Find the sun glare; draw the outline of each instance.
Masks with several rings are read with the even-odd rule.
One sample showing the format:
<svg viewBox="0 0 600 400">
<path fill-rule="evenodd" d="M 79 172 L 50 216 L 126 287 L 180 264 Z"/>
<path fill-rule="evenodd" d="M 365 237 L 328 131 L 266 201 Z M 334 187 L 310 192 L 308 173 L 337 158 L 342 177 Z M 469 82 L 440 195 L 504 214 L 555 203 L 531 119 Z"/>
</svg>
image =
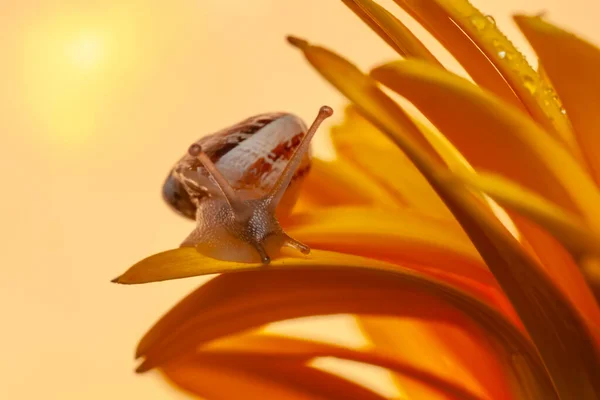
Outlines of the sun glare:
<svg viewBox="0 0 600 400">
<path fill-rule="evenodd" d="M 104 53 L 104 44 L 102 38 L 98 35 L 91 34 L 82 34 L 77 37 L 70 43 L 69 50 L 69 55 L 73 64 L 83 70 L 88 70 L 98 65 L 102 60 Z"/>
</svg>

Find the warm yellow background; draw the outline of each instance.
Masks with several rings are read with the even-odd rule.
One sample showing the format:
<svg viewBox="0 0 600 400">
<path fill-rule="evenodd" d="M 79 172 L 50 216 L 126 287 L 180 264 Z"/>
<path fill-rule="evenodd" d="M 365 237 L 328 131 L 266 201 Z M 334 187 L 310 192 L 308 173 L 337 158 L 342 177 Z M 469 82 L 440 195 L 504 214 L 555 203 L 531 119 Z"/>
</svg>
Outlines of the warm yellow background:
<svg viewBox="0 0 600 400">
<path fill-rule="evenodd" d="M 343 100 L 310 69 L 297 52 L 284 43 L 284 35 L 294 33 L 336 49 L 365 68 L 394 54 L 338 0 L 185 0 L 174 1 L 126 0 L 1 0 L 0 7 L 0 154 L 2 191 L 0 229 L 2 252 L 0 291 L 0 399 L 160 399 L 181 397 L 155 376 L 134 376 L 133 350 L 138 339 L 159 315 L 201 282 L 201 278 L 135 287 L 116 286 L 109 280 L 146 255 L 176 246 L 188 233 L 192 224 L 174 215 L 161 201 L 160 186 L 170 166 L 194 139 L 257 112 L 287 110 L 310 120 L 321 104 L 329 104 L 341 111 Z M 496 17 L 496 21 L 523 51 L 528 48 L 508 17 L 516 10 L 536 13 L 547 9 L 548 17 L 600 43 L 600 2 L 596 0 L 519 0 L 479 1 L 475 3 Z M 324 153 L 327 148 L 324 135 L 316 139 Z M 397 10 L 390 0 L 380 3 Z"/>
</svg>

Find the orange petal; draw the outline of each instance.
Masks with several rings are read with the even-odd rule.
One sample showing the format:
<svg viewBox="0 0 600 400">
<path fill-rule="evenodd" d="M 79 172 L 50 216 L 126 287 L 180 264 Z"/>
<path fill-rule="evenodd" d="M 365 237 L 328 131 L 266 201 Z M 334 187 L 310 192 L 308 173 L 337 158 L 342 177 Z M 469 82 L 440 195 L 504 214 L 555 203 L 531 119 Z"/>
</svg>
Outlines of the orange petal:
<svg viewBox="0 0 600 400">
<path fill-rule="evenodd" d="M 439 394 L 461 399 L 475 399 L 483 395 L 485 391 L 478 393 L 471 392 L 469 385 L 455 373 L 451 374 L 456 368 L 441 364 L 448 374 L 444 377 L 435 374 L 428 369 L 423 369 L 416 366 L 412 358 L 404 357 L 405 350 L 401 350 L 392 357 L 384 352 L 379 352 L 375 349 L 356 350 L 326 343 L 268 334 L 251 333 L 220 339 L 202 347 L 200 351 L 204 354 L 229 354 L 233 359 L 250 355 L 259 356 L 267 356 L 284 361 L 295 360 L 299 362 L 306 362 L 318 357 L 333 357 L 385 368 L 397 374 L 426 386 L 431 390 Z M 502 387 L 505 393 L 508 389 L 508 383 L 502 379 L 502 367 L 499 363 L 494 350 L 486 346 L 480 340 L 476 344 L 479 359 L 477 364 L 493 372 L 495 384 Z M 425 347 L 420 349 L 418 359 L 429 358 L 434 351 Z M 447 333 L 448 329 L 439 326 L 439 331 Z M 416 337 L 408 335 L 407 342 Z M 407 320 L 407 325 L 418 324 Z M 496 400 L 502 397 L 492 396 Z M 473 386 L 478 387 L 477 381 Z M 447 357 L 447 354 L 439 357 Z"/>
<path fill-rule="evenodd" d="M 423 44 L 403 23 L 382 7 L 370 0 L 342 0 L 345 4 L 398 53 L 402 56 L 408 58 L 418 58 L 432 63 L 441 66 L 439 62 Z"/>
<path fill-rule="evenodd" d="M 562 101 L 575 130 L 577 140 L 581 149 L 597 183 L 600 184 L 600 81 L 600 49 L 570 33 L 554 26 L 537 17 L 516 16 L 515 20 L 538 55 L 546 73 L 553 84 Z M 596 211 L 600 210 L 600 204 L 596 204 Z"/>
<path fill-rule="evenodd" d="M 304 400 L 325 399 L 330 398 L 384 400 L 384 397 L 370 390 L 326 372 L 320 371 L 298 362 L 274 359 L 265 359 L 258 357 L 237 357 L 233 360 L 229 355 L 213 354 L 200 354 L 163 367 L 163 374 L 174 384 L 188 393 L 210 399 L 236 399 L 240 398 L 252 400 L 277 399 Z"/>
<path fill-rule="evenodd" d="M 515 393 L 508 389 L 509 383 L 500 379 L 502 369 L 495 351 L 485 340 L 461 329 L 445 324 L 440 324 L 433 321 L 429 322 L 376 317 L 361 317 L 357 319 L 362 330 L 373 343 L 375 354 L 381 353 L 407 362 L 415 368 L 425 370 L 438 377 L 458 384 L 485 398 L 498 400 L 514 398 Z M 444 313 L 450 312 L 447 305 L 441 304 L 439 310 Z"/>
<path fill-rule="evenodd" d="M 592 180 L 576 161 L 557 141 L 546 135 L 538 126 L 525 116 L 488 93 L 455 75 L 416 60 L 409 60 L 387 64 L 375 69 L 371 75 L 413 103 L 433 123 L 445 134 L 474 167 L 498 172 L 536 191 L 564 208 L 583 216 L 593 226 L 600 227 L 600 215 L 595 210 L 600 201 L 600 193 Z"/>
<path fill-rule="evenodd" d="M 464 67 L 479 85 L 493 92 L 505 101 L 520 109 L 524 106 L 528 113 L 541 125 L 556 138 L 567 144 L 575 154 L 579 154 L 568 119 L 560 112 L 560 108 L 554 100 L 554 94 L 549 86 L 544 86 L 538 74 L 529 65 L 524 57 L 500 31 L 491 17 L 485 16 L 467 0 L 394 0 L 402 7 L 422 22 L 426 28 L 439 39 Z M 518 98 L 515 102 L 515 93 Z"/>
<path fill-rule="evenodd" d="M 437 191 L 471 239 L 514 306 L 535 343 L 553 380 L 560 395 L 566 398 L 583 398 L 587 392 L 600 392 L 600 371 L 596 367 L 598 363 L 598 352 L 587 326 L 553 283 L 549 280 L 540 267 L 500 223 L 494 214 L 469 192 L 452 187 L 440 177 L 444 174 L 439 165 L 405 132 L 405 125 L 400 124 L 386 100 L 382 100 L 381 93 L 357 68 L 343 58 L 324 49 L 312 46 L 305 41 L 294 39 L 295 43 L 321 74 L 329 80 L 357 105 L 366 117 L 383 131 L 404 151 Z M 428 98 L 435 102 L 440 91 L 437 86 L 444 88 L 443 80 L 424 89 Z M 542 150 L 560 154 L 562 162 L 571 160 L 559 145 L 545 145 Z M 459 104 L 451 97 L 438 106 L 443 108 L 452 103 L 454 111 L 461 111 L 460 106 L 471 107 L 477 106 L 464 101 Z M 407 60 L 412 65 L 435 71 L 443 76 L 452 76 L 423 62 Z M 586 184 L 582 188 L 585 197 L 597 195 L 594 187 Z M 517 121 L 524 119 L 518 111 L 511 110 Z M 581 177 L 576 175 L 570 178 L 587 183 L 586 176 Z M 482 109 L 483 115 L 489 115 L 490 109 Z M 566 164 L 560 166 L 569 169 L 574 166 Z M 564 342 L 576 347 L 565 348 Z M 495 101 L 502 107 L 507 108 L 501 101 Z M 484 128 L 494 129 L 493 125 Z M 548 141 L 552 138 L 543 136 Z"/>
<path fill-rule="evenodd" d="M 317 269 L 297 269 L 290 265 L 285 269 L 234 273 L 219 276 L 190 295 L 193 300 L 194 308 L 190 307 L 191 301 L 182 301 L 184 310 L 173 309 L 176 325 L 161 323 L 151 330 L 152 341 L 143 340 L 145 350 L 139 352 L 146 358 L 139 371 L 163 365 L 180 358 L 199 346 L 212 340 L 255 328 L 270 322 L 310 315 L 324 315 L 346 313 L 408 317 L 424 320 L 434 320 L 454 325 L 464 323 L 465 319 L 455 319 L 464 312 L 481 331 L 481 335 L 497 345 L 500 359 L 510 365 L 505 372 L 511 374 L 530 373 L 533 380 L 528 382 L 537 392 L 533 398 L 554 398 L 553 391 L 537 356 L 527 341 L 513 326 L 484 304 L 461 292 L 411 273 L 358 268 L 350 264 L 346 267 L 339 269 L 324 265 Z M 438 306 L 445 303 L 461 311 L 452 313 L 442 312 Z M 514 365 L 512 361 L 516 353 L 524 364 Z M 524 367 L 524 371 L 515 371 L 514 367 Z M 470 332 L 471 326 L 461 326 Z M 518 385 L 515 375 L 511 381 Z"/>
</svg>

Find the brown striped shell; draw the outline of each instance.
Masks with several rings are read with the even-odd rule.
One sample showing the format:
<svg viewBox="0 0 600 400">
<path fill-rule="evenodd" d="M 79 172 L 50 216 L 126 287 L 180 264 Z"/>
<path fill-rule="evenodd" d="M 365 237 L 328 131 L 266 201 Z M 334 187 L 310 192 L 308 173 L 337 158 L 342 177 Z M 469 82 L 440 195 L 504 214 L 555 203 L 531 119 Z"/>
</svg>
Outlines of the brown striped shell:
<svg viewBox="0 0 600 400">
<path fill-rule="evenodd" d="M 202 138 L 197 141 L 234 189 L 246 191 L 260 195 L 267 193 L 274 184 L 299 144 L 302 137 L 306 134 L 307 128 L 303 121 L 294 115 L 286 113 L 266 113 L 251 117 L 234 125 Z M 209 189 L 198 185 L 194 180 L 186 179 L 186 174 L 199 168 L 208 179 L 209 174 L 197 159 L 186 153 L 173 167 L 163 186 L 163 198 L 176 212 L 190 219 L 196 219 L 197 204 L 202 204 L 202 199 L 209 195 Z M 304 157 L 277 210 L 279 216 L 288 214 L 297 200 L 302 180 L 309 170 L 311 157 L 308 152 Z"/>
</svg>

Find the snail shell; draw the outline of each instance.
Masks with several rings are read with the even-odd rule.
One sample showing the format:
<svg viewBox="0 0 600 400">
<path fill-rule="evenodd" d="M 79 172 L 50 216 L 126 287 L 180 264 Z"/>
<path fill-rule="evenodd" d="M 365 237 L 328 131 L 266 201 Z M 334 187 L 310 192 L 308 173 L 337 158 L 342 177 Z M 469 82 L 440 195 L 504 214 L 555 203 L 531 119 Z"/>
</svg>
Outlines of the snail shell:
<svg viewBox="0 0 600 400">
<path fill-rule="evenodd" d="M 266 113 L 251 117 L 229 127 L 200 139 L 195 143 L 199 144 L 234 189 L 251 193 L 259 196 L 268 192 L 275 183 L 307 131 L 307 127 L 301 119 L 289 113 Z M 209 175 L 198 159 L 186 153 L 173 167 L 163 185 L 163 197 L 173 210 L 190 219 L 196 219 L 197 205 L 202 205 L 202 200 L 211 194 L 209 188 L 197 185 L 197 181 L 186 179 L 186 173 L 199 170 L 208 179 Z M 282 200 L 277 208 L 278 218 L 290 212 L 297 200 L 303 179 L 310 169 L 311 156 L 308 151 L 304 156 Z"/>
</svg>

